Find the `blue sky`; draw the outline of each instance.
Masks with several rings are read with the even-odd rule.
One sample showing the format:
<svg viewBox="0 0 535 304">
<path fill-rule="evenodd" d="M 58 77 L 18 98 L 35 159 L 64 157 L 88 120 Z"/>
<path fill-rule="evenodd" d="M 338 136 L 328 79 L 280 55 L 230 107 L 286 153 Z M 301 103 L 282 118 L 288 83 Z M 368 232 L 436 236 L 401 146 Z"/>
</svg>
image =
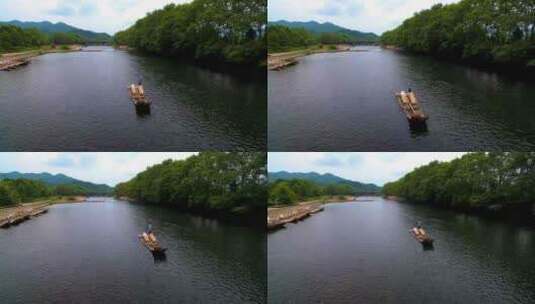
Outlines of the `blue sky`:
<svg viewBox="0 0 535 304">
<path fill-rule="evenodd" d="M 396 153 L 381 153 L 377 152 L 369 153 L 349 153 L 327 152 L 307 152 L 303 153 L 295 152 L 270 152 L 268 155 L 268 168 L 269 172 L 281 171 L 298 172 L 316 172 L 322 174 L 327 173 L 331 173 L 347 179 L 367 183 L 374 183 L 381 186 L 387 182 L 396 180 L 417 167 L 428 163 L 434 160 L 446 161 L 451 160 L 460 156 L 465 153 L 454 152 L 440 153 L 420 153 L 416 152 Z"/>
<path fill-rule="evenodd" d="M 93 153 L 79 152 L 81 153 L 43 152 L 28 152 L 8 153 L 0 153 L 0 172 L 4 173 L 8 172 L 17 171 L 24 173 L 35 173 L 48 172 L 54 174 L 62 173 L 75 178 L 96 183 L 103 183 L 113 186 L 118 183 L 128 180 L 149 166 L 159 163 L 167 159 L 183 159 L 195 154 L 182 152 L 172 153 L 145 153 L 129 152 L 121 153 L 109 153 L 105 152 Z"/>
<path fill-rule="evenodd" d="M 416 12 L 429 8 L 435 4 L 440 3 L 449 4 L 460 0 L 290 0 L 268 0 L 268 20 L 274 21 L 283 19 L 293 21 L 307 21 L 314 20 L 320 22 L 331 22 L 348 28 L 366 32 L 372 32 L 379 34 L 396 27 L 402 23 L 406 18 L 410 17 Z"/>
<path fill-rule="evenodd" d="M 181 3 L 192 2 L 187 0 L 74 0 L 19 0 L 15 1 L 7 0 L 0 0 L 0 21 L 9 21 L 15 19 L 23 21 L 50 21 L 55 23 L 60 21 L 80 28 L 100 32 L 105 32 L 113 34 L 130 26 L 138 19 L 145 16 L 149 12 L 161 8 L 170 3 Z"/>
</svg>

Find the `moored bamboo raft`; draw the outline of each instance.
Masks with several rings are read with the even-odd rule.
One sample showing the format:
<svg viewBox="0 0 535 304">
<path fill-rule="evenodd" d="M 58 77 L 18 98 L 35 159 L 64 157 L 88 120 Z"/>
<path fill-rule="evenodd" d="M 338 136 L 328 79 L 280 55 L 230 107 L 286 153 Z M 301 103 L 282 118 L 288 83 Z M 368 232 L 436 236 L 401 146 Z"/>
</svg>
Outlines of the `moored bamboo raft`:
<svg viewBox="0 0 535 304">
<path fill-rule="evenodd" d="M 281 208 L 271 208 L 271 216 L 268 210 L 267 227 L 268 230 L 274 230 L 282 228 L 288 223 L 295 223 L 303 220 L 313 214 L 323 211 L 324 207 L 320 204 L 313 204 L 309 205 L 294 206 Z"/>
<path fill-rule="evenodd" d="M 422 108 L 418 100 L 413 92 L 409 90 L 409 92 L 402 91 L 396 94 L 397 100 L 406 117 L 410 124 L 422 124 L 426 122 L 429 117 L 424 113 Z"/>
<path fill-rule="evenodd" d="M 28 65 L 29 64 L 31 60 L 28 58 L 13 58 L 15 59 L 10 59 L 2 61 L 0 61 L 0 71 L 10 71 L 22 66 Z"/>
<path fill-rule="evenodd" d="M 0 227 L 5 229 L 17 225 L 34 217 L 36 217 L 45 213 L 49 210 L 45 207 L 41 206 L 36 208 L 24 208 L 13 213 L 8 216 L 2 220 L 0 220 Z"/>
</svg>

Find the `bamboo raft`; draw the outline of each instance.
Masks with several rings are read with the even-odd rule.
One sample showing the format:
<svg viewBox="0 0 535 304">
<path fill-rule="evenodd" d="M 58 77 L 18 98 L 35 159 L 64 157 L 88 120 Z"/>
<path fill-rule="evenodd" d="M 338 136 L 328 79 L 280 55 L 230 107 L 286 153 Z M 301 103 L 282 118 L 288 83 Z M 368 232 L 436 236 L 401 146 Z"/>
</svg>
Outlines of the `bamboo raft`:
<svg viewBox="0 0 535 304">
<path fill-rule="evenodd" d="M 318 212 L 323 211 L 324 207 L 318 203 L 314 205 L 302 206 L 296 206 L 273 209 L 272 214 L 268 215 L 267 222 L 267 230 L 275 230 L 283 228 L 288 223 L 296 223 Z"/>
<path fill-rule="evenodd" d="M 18 59 L 13 59 L 4 61 L 0 61 L 0 71 L 11 71 L 20 67 L 28 65 L 31 61 L 29 58 L 22 58 Z"/>
<path fill-rule="evenodd" d="M 130 96 L 132 100 L 132 101 L 136 107 L 146 107 L 150 106 L 150 102 L 149 100 L 145 98 L 144 89 L 142 85 L 139 85 L 131 84 L 128 88 Z"/>
<path fill-rule="evenodd" d="M 3 220 L 0 221 L 0 228 L 2 228 L 6 229 L 19 224 L 30 219 L 41 215 L 49 211 L 48 210 L 47 208 L 42 207 L 40 208 L 31 208 L 24 210 L 18 211 L 14 213 L 9 215 L 8 217 Z"/>
<path fill-rule="evenodd" d="M 161 247 L 158 241 L 154 235 L 153 233 L 149 234 L 148 234 L 144 232 L 144 233 L 138 236 L 141 243 L 154 255 L 165 255 L 166 248 Z"/>
<path fill-rule="evenodd" d="M 413 227 L 410 231 L 411 235 L 419 242 L 425 247 L 428 248 L 433 247 L 434 240 L 421 228 Z"/>
<path fill-rule="evenodd" d="M 398 102 L 401 108 L 405 114 L 407 119 L 411 125 L 416 125 L 423 124 L 427 121 L 428 117 L 424 112 L 418 100 L 413 92 L 408 92 L 402 91 L 399 93 L 395 94 Z"/>
</svg>

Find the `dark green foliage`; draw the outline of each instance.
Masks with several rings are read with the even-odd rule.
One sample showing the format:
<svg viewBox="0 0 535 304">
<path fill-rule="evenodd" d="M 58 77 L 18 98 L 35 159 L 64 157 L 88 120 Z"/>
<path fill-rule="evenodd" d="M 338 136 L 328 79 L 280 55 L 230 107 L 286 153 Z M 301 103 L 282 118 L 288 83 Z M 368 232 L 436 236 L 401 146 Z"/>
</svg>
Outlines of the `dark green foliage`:
<svg viewBox="0 0 535 304">
<path fill-rule="evenodd" d="M 116 196 L 124 196 L 150 204 L 165 205 L 176 207 L 182 209 L 203 212 L 229 213 L 259 210 L 265 210 L 266 194 L 266 154 L 251 152 L 204 152 L 184 160 L 173 161 L 169 160 L 151 167 L 137 175 L 134 179 L 116 186 L 115 190 Z"/>
<path fill-rule="evenodd" d="M 0 206 L 13 204 L 30 201 L 39 198 L 50 196 L 52 192 L 50 190 L 45 183 L 39 181 L 35 181 L 23 179 L 17 179 L 15 180 L 0 180 Z"/>
<path fill-rule="evenodd" d="M 510 204 L 531 202 L 535 201 L 535 152 L 514 152 L 512 153 L 471 153 L 453 161 L 444 163 L 434 162 L 416 169 L 398 181 L 386 184 L 383 188 L 384 195 L 398 196 L 413 202 L 467 209 L 486 207 L 495 204 Z"/>
<path fill-rule="evenodd" d="M 292 173 L 284 171 L 278 172 L 269 172 L 268 177 L 270 182 L 275 182 L 278 180 L 295 180 L 297 179 L 310 181 L 322 185 L 338 184 L 343 185 L 349 185 L 353 190 L 355 194 L 363 194 L 380 193 L 381 188 L 373 184 L 366 184 L 358 182 L 345 179 L 334 175 L 329 173 L 324 174 L 320 175 L 320 174 L 314 172 L 306 173 Z"/>
<path fill-rule="evenodd" d="M 55 44 L 65 45 L 80 44 L 84 43 L 84 40 L 79 36 L 73 33 L 54 33 L 51 37 L 51 42 Z"/>
<path fill-rule="evenodd" d="M 5 179 L 9 179 L 13 180 L 18 179 L 23 179 L 39 181 L 43 182 L 48 185 L 54 186 L 61 185 L 65 186 L 70 185 L 77 186 L 73 188 L 83 189 L 83 191 L 75 194 L 96 195 L 109 195 L 113 193 L 113 189 L 107 185 L 103 184 L 96 184 L 79 180 L 62 174 L 53 175 L 49 173 L 27 173 L 12 172 L 8 173 L 0 173 L 0 180 Z"/>
<path fill-rule="evenodd" d="M 4 23 L 0 22 L 0 24 L 6 24 L 13 25 L 19 27 L 23 29 L 36 29 L 45 34 L 52 37 L 54 33 L 71 33 L 78 36 L 86 43 L 109 43 L 111 39 L 111 36 L 105 33 L 97 33 L 90 31 L 80 29 L 61 22 L 55 23 L 55 24 L 47 21 L 39 22 L 23 22 L 16 20 L 6 22 Z"/>
<path fill-rule="evenodd" d="M 44 45 L 49 43 L 49 38 L 44 34 L 35 29 L 22 29 L 18 27 L 9 25 L 0 25 L 0 51 L 10 51 L 19 49 L 23 48 L 34 47 Z"/>
<path fill-rule="evenodd" d="M 292 204 L 301 201 L 305 201 L 311 199 L 316 199 L 324 196 L 353 195 L 358 194 L 351 185 L 340 183 L 330 183 L 322 184 L 308 180 L 300 179 L 292 179 L 288 180 L 278 179 L 268 185 L 268 202 L 270 205 L 283 204 Z"/>
<path fill-rule="evenodd" d="M 152 53 L 184 57 L 202 61 L 226 62 L 228 63 L 258 65 L 266 60 L 266 43 L 265 36 L 266 14 L 266 0 L 195 0 L 190 3 L 177 5 L 170 4 L 161 9 L 150 13 L 144 18 L 137 21 L 135 25 L 124 31 L 117 33 L 114 37 L 114 43 L 128 46 Z"/>
<path fill-rule="evenodd" d="M 267 31 L 268 43 L 268 52 L 277 52 L 289 50 L 299 48 L 306 48 L 319 43 L 318 37 L 314 35 L 310 32 L 304 29 L 300 28 L 292 29 L 287 27 L 275 25 L 271 26 L 270 24 Z"/>
<path fill-rule="evenodd" d="M 381 40 L 382 44 L 399 46 L 411 51 L 434 55 L 482 64 L 512 64 L 516 66 L 527 67 L 529 62 L 535 58 L 535 3 L 531 0 L 463 0 L 458 3 L 447 5 L 437 4 L 430 9 L 419 12 L 407 20 L 399 27 L 382 35 Z"/>
<path fill-rule="evenodd" d="M 358 31 L 347 29 L 328 22 L 324 23 L 319 23 L 314 21 L 304 22 L 292 22 L 281 20 L 282 21 L 269 22 L 268 27 L 275 26 L 282 26 L 294 29 L 304 29 L 312 33 L 319 34 L 327 33 L 336 34 L 341 34 L 341 36 L 345 36 L 347 40 L 356 43 L 373 43 L 377 42 L 379 38 L 376 34 L 372 33 L 365 33 Z"/>
</svg>

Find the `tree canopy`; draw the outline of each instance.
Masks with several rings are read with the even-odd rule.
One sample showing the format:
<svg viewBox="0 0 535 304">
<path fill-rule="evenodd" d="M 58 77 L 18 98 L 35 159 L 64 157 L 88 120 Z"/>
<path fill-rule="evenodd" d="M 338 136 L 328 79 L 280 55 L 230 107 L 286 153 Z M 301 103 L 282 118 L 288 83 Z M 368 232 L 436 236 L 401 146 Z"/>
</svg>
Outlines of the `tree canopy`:
<svg viewBox="0 0 535 304">
<path fill-rule="evenodd" d="M 473 62 L 481 64 L 511 64 L 522 67 L 535 66 L 535 3 L 531 0 L 463 0 L 457 3 L 446 5 L 438 4 L 429 9 L 416 13 L 413 17 L 406 20 L 397 28 L 382 35 L 381 40 L 382 44 L 399 46 L 411 51 Z"/>
<path fill-rule="evenodd" d="M 22 29 L 18 27 L 10 25 L 0 25 L 0 51 L 8 51 L 31 47 L 39 46 L 47 44 L 50 42 L 49 37 L 45 34 L 36 29 Z"/>
<path fill-rule="evenodd" d="M 327 32 L 323 33 L 314 33 L 303 28 L 291 28 L 280 25 L 269 25 L 267 30 L 268 44 L 268 52 L 279 52 L 288 51 L 294 49 L 307 48 L 315 45 L 324 44 L 328 45 L 341 44 L 354 44 L 359 42 L 358 38 L 353 37 L 348 34 L 344 33 Z"/>
<path fill-rule="evenodd" d="M 398 196 L 412 202 L 466 209 L 475 209 L 496 204 L 509 204 L 535 202 L 535 152 L 487 153 L 480 152 L 468 154 L 449 162 L 433 162 L 427 165 L 417 168 L 396 182 L 385 184 L 383 191 L 385 195 Z"/>
<path fill-rule="evenodd" d="M 40 181 L 25 179 L 4 179 L 0 181 L 0 206 L 29 202 L 39 199 L 44 199 L 48 197 L 55 196 L 88 195 L 88 190 L 78 185 L 67 184 L 51 185 Z"/>
<path fill-rule="evenodd" d="M 116 196 L 125 196 L 135 200 L 150 204 L 163 205 L 204 213 L 244 214 L 258 211 L 265 212 L 266 192 L 266 154 L 254 152 L 203 152 L 184 160 L 167 160 L 160 164 L 148 168 L 129 181 L 115 186 Z"/>
<path fill-rule="evenodd" d="M 177 5 L 170 4 L 161 9 L 151 12 L 145 17 L 137 21 L 132 27 L 115 35 L 114 42 L 120 45 L 127 45 L 144 51 L 153 53 L 191 58 L 201 61 L 209 61 L 257 65 L 266 60 L 266 44 L 265 35 L 267 4 L 267 0 L 195 0 L 190 3 Z"/>
<path fill-rule="evenodd" d="M 270 205 L 285 204 L 293 204 L 298 202 L 316 198 L 321 198 L 322 196 L 355 195 L 355 191 L 349 184 L 330 184 L 324 185 L 304 179 L 293 179 L 291 180 L 277 180 L 274 182 L 269 184 L 268 189 L 268 202 Z"/>
</svg>

